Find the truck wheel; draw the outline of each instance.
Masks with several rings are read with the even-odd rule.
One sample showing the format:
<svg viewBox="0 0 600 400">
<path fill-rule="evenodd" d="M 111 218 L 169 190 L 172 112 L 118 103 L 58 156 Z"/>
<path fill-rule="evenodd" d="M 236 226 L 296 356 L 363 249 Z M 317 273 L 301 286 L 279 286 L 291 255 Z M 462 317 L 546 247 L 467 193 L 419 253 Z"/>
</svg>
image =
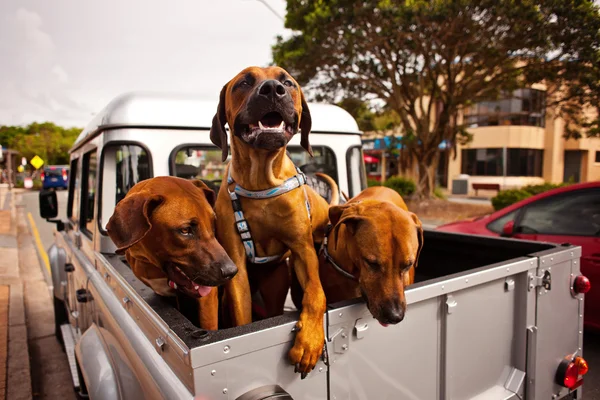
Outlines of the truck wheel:
<svg viewBox="0 0 600 400">
<path fill-rule="evenodd" d="M 54 308 L 55 330 L 55 334 L 57 339 L 64 351 L 64 341 L 62 336 L 61 325 L 68 323 L 68 317 L 64 302 L 58 298 L 54 297 Z"/>
<path fill-rule="evenodd" d="M 268 385 L 257 388 L 245 393 L 237 398 L 236 400 L 265 400 L 269 399 L 286 400 L 293 400 L 293 398 L 283 389 L 278 385 Z"/>
</svg>

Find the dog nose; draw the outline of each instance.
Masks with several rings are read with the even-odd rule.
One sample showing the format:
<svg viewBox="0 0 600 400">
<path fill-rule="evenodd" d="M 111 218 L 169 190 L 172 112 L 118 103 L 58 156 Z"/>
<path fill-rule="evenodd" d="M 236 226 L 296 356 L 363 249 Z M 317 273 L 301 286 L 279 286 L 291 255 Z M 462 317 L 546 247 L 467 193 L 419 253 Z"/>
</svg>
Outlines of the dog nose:
<svg viewBox="0 0 600 400">
<path fill-rule="evenodd" d="M 393 304 L 383 309 L 381 317 L 383 323 L 390 324 L 396 324 L 400 322 L 404 319 L 404 311 L 402 307 L 398 304 Z"/>
<path fill-rule="evenodd" d="M 222 279 L 226 280 L 230 279 L 236 275 L 238 271 L 238 269 L 235 264 L 231 261 L 225 261 L 220 264 L 220 268 Z"/>
<path fill-rule="evenodd" d="M 284 97 L 288 94 L 284 86 L 279 81 L 275 80 L 267 80 L 260 85 L 259 90 L 259 95 L 264 96 L 272 100 Z"/>
</svg>

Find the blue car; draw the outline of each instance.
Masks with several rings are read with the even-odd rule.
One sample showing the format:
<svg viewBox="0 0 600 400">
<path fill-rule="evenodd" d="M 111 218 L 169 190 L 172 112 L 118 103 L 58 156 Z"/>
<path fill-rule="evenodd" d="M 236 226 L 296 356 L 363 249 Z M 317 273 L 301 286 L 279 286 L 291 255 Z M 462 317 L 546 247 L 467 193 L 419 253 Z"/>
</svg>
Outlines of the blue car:
<svg viewBox="0 0 600 400">
<path fill-rule="evenodd" d="M 48 166 L 44 168 L 41 174 L 41 177 L 43 189 L 68 189 L 68 180 L 69 170 L 68 166 L 59 166 Z"/>
</svg>

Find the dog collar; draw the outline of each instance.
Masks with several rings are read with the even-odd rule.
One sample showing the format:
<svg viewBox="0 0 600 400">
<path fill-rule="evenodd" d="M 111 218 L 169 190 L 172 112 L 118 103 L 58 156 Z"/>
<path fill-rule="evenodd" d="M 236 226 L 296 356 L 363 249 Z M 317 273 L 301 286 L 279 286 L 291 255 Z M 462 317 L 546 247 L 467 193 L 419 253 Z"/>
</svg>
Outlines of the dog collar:
<svg viewBox="0 0 600 400">
<path fill-rule="evenodd" d="M 265 199 L 279 196 L 305 185 L 307 182 L 305 174 L 296 166 L 298 174 L 286 180 L 283 184 L 273 188 L 260 191 L 250 191 L 243 188 L 237 184 L 232 192 L 228 186 L 235 182 L 231 176 L 231 170 L 228 171 L 227 188 L 231 200 L 234 213 L 236 228 L 244 246 L 246 255 L 249 262 L 255 264 L 265 264 L 281 260 L 283 255 L 260 257 L 256 256 L 256 247 L 250 231 L 248 222 L 245 218 L 238 196 L 254 199 Z M 311 211 L 306 188 L 303 188 L 305 197 L 305 208 L 306 206 L 309 222 L 311 219 Z"/>
<path fill-rule="evenodd" d="M 336 271 L 342 275 L 347 278 L 358 282 L 358 278 L 352 274 L 348 272 L 338 265 L 328 252 L 327 248 L 328 244 L 328 237 L 333 227 L 331 224 L 328 224 L 322 245 L 320 251 L 328 262 Z"/>
<path fill-rule="evenodd" d="M 264 190 L 256 191 L 250 191 L 236 184 L 234 191 L 236 194 L 242 197 L 257 199 L 265 199 L 279 196 L 289 192 L 306 184 L 307 180 L 305 174 L 296 166 L 297 175 L 287 179 L 280 185 L 276 187 Z M 231 176 L 231 168 L 228 172 L 227 182 L 229 185 L 235 182 Z"/>
</svg>

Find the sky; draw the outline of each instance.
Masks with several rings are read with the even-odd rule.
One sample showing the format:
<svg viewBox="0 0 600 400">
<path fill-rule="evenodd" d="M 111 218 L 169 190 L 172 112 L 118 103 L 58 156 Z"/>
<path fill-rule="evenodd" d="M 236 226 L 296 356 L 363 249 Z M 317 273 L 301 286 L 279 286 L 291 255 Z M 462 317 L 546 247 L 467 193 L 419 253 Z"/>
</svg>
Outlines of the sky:
<svg viewBox="0 0 600 400">
<path fill-rule="evenodd" d="M 0 5 L 0 125 L 24 125 L 34 122 L 50 121 L 68 127 L 82 127 L 113 98 L 122 93 L 137 90 L 195 93 L 208 99 L 216 99 L 222 86 L 240 70 L 250 65 L 265 66 L 271 62 L 271 48 L 278 35 L 289 36 L 291 32 L 285 29 L 282 21 L 259 0 L 125 0 L 82 1 L 78 0 L 1 0 Z M 264 0 L 280 16 L 285 16 L 285 0 Z"/>
</svg>

